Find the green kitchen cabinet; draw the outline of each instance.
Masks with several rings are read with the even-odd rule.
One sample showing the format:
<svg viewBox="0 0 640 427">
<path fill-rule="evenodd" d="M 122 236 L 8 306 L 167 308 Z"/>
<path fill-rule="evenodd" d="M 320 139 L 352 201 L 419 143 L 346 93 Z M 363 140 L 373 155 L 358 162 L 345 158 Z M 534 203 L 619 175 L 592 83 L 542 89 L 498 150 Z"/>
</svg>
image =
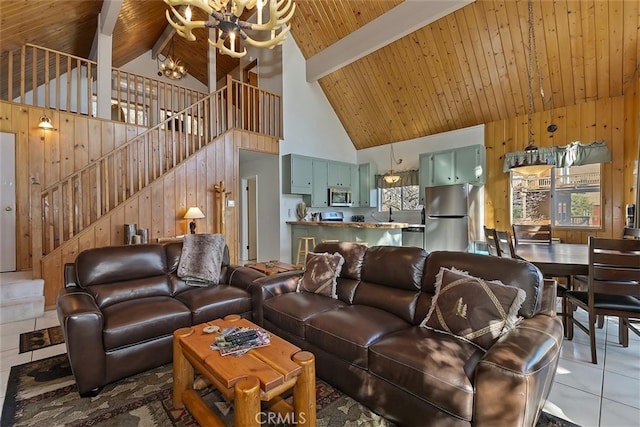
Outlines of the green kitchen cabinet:
<svg viewBox="0 0 640 427">
<path fill-rule="evenodd" d="M 283 172 L 282 177 L 283 193 L 288 194 L 306 194 L 311 195 L 313 190 L 312 185 L 312 163 L 313 159 L 310 157 L 292 154 L 288 154 L 282 157 L 283 161 L 282 170 Z"/>
<path fill-rule="evenodd" d="M 359 180 L 359 207 L 377 207 L 378 195 L 377 189 L 375 183 L 376 165 L 373 163 L 358 164 Z"/>
<path fill-rule="evenodd" d="M 476 185 L 482 185 L 485 181 L 485 173 L 486 163 L 484 146 L 480 145 L 474 145 L 455 149 L 421 154 L 419 160 L 419 180 L 420 188 L 435 186 L 459 184 L 464 183 Z M 421 202 L 425 196 L 421 193 Z"/>
<path fill-rule="evenodd" d="M 328 162 L 324 160 L 314 158 L 312 161 L 312 190 L 310 204 L 311 207 L 328 207 Z"/>
<path fill-rule="evenodd" d="M 351 171 L 349 163 L 340 162 L 336 162 L 330 161 L 328 164 L 328 186 L 331 188 L 344 188 L 351 189 Z"/>
<path fill-rule="evenodd" d="M 352 207 L 358 207 L 362 206 L 360 196 L 359 166 L 355 164 L 351 164 L 349 167 L 350 171 L 350 178 L 352 197 Z"/>
</svg>

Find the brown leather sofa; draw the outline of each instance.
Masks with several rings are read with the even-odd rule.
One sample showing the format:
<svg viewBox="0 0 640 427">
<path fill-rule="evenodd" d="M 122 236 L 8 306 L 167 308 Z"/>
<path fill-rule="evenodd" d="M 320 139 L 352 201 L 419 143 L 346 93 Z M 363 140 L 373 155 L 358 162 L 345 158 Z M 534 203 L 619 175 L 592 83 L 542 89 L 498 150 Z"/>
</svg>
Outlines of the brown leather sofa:
<svg viewBox="0 0 640 427">
<path fill-rule="evenodd" d="M 261 295 L 262 306 L 256 308 L 256 319 L 268 330 L 315 354 L 317 375 L 391 421 L 410 426 L 534 426 L 545 403 L 556 371 L 563 336 L 561 322 L 555 315 L 555 282 L 544 281 L 537 267 L 524 261 L 458 252 L 434 252 L 427 254 L 423 249 L 406 247 L 372 247 L 343 243 L 321 243 L 313 252 L 340 252 L 345 260 L 337 285 L 337 299 L 308 292 L 296 292 L 299 274 L 292 273 L 260 278 L 254 282 L 255 292 Z M 441 266 L 449 268 L 453 266 L 474 276 L 518 287 L 526 291 L 526 298 L 519 312 L 523 319 L 517 326 L 504 335 L 485 353 L 467 342 L 419 326 L 430 309 L 437 274 Z"/>
<path fill-rule="evenodd" d="M 252 269 L 229 265 L 229 253 L 226 247 L 220 274 L 220 284 L 206 287 L 190 287 L 176 275 L 182 247 L 182 242 L 164 244 L 155 244 L 96 248 L 82 251 L 73 262 L 64 266 L 64 287 L 59 294 L 57 301 L 57 312 L 64 334 L 69 359 L 79 393 L 84 397 L 95 395 L 108 383 L 167 363 L 172 360 L 172 334 L 177 329 L 219 318 L 235 313 L 247 318 L 253 318 L 253 305 L 249 287 L 252 281 L 265 275 Z"/>
</svg>

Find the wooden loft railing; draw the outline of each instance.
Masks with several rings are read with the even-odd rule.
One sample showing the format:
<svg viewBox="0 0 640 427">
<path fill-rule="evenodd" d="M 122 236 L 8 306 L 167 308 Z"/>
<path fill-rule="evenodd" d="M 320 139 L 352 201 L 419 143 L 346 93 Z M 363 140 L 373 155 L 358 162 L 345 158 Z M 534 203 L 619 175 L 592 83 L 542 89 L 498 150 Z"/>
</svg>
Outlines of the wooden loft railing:
<svg viewBox="0 0 640 427">
<path fill-rule="evenodd" d="M 97 94 L 97 62 L 30 44 L 26 44 L 18 52 L 6 51 L 0 57 L 0 76 L 4 76 L 0 81 L 0 99 L 18 103 L 96 117 Z M 112 119 L 140 126 L 154 126 L 172 112 L 181 110 L 203 98 L 208 94 L 159 80 L 154 79 L 113 68 L 111 72 L 111 87 Z"/>
<path fill-rule="evenodd" d="M 163 120 L 157 125 L 137 136 L 62 180 L 42 190 L 35 209 L 41 213 L 42 227 L 33 222 L 32 236 L 41 236 L 41 254 L 47 255 L 92 223 L 125 201 L 134 194 L 188 158 L 201 148 L 232 127 L 279 137 L 282 131 L 280 97 L 232 79 L 228 77 L 226 86 L 182 110 Z"/>
</svg>

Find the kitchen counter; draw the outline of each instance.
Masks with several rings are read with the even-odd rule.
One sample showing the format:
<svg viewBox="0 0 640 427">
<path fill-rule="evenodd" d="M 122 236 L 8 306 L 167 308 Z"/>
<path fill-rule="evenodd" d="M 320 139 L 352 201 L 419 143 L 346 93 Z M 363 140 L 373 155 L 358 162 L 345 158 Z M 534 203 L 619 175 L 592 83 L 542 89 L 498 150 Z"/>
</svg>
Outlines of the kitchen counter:
<svg viewBox="0 0 640 427">
<path fill-rule="evenodd" d="M 356 228 L 359 229 L 400 229 L 409 227 L 411 224 L 400 222 L 349 222 L 317 221 L 287 221 L 286 224 L 291 225 L 322 227 Z"/>
</svg>

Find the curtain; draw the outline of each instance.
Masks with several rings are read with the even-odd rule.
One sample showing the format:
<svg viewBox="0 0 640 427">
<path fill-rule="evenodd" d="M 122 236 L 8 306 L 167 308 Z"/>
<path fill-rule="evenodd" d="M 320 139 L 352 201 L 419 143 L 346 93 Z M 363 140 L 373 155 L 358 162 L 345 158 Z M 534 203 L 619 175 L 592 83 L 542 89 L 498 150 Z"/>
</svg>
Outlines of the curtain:
<svg viewBox="0 0 640 427">
<path fill-rule="evenodd" d="M 523 166 L 542 165 L 551 165 L 561 168 L 566 167 L 600 163 L 611 161 L 611 154 L 606 144 L 604 141 L 589 143 L 583 143 L 576 141 L 564 146 L 545 147 L 535 150 L 506 153 L 503 168 L 503 172 L 507 172 L 511 169 Z"/>
<path fill-rule="evenodd" d="M 406 186 L 413 185 L 419 185 L 419 170 L 406 170 L 408 171 L 396 172 L 393 173 L 400 176 L 400 180 L 396 183 L 390 184 L 384 181 L 384 174 L 375 176 L 376 180 L 376 188 L 390 188 Z"/>
</svg>

